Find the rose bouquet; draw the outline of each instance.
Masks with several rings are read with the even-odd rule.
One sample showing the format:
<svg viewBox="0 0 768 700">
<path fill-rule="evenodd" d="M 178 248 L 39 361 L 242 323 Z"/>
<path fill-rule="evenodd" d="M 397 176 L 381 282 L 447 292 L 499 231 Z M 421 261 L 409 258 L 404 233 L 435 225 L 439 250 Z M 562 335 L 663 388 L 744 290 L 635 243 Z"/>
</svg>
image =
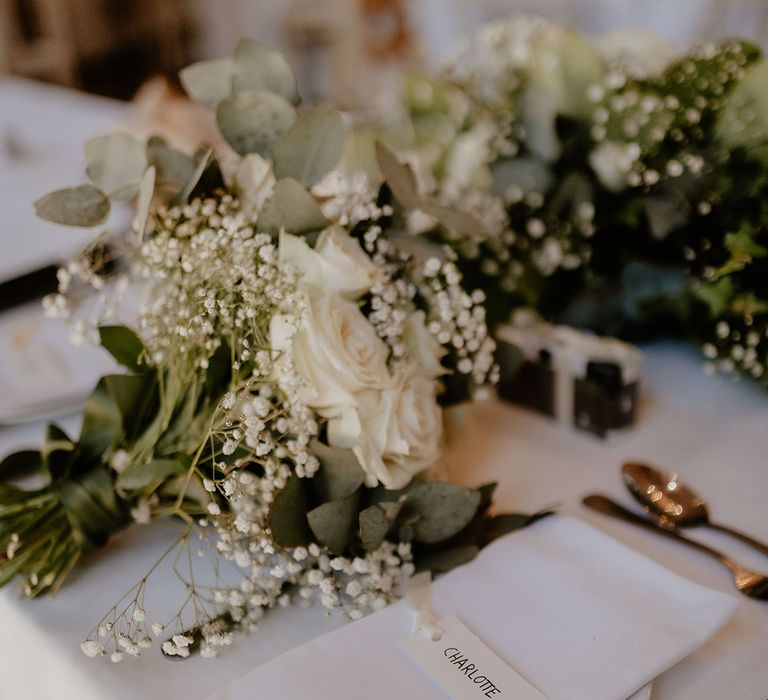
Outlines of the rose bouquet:
<svg viewBox="0 0 768 700">
<path fill-rule="evenodd" d="M 115 201 L 135 203 L 135 218 L 128 236 L 98 235 L 83 255 L 59 271 L 60 291 L 44 301 L 49 313 L 72 319 L 79 339 L 96 339 L 123 367 L 125 372 L 103 377 L 87 402 L 77 438 L 50 425 L 42 449 L 14 454 L 0 464 L 0 584 L 19 578 L 28 597 L 58 590 L 79 559 L 125 526 L 171 517 L 183 523 L 183 533 L 167 552 L 184 587 L 176 616 L 151 623 L 147 575 L 105 615 L 82 646 L 88 656 L 137 656 L 160 635 L 164 654 L 184 657 L 197 648 L 208 657 L 230 642 L 233 629 L 252 629 L 267 608 L 318 599 L 327 609 L 340 608 L 352 619 L 387 604 L 416 567 L 442 571 L 467 560 L 496 535 L 529 522 L 526 516 L 488 516 L 492 486 L 472 489 L 428 478 L 441 451 L 444 387 L 452 384 L 452 398 L 494 380 L 493 343 L 486 330 L 482 292 L 466 292 L 456 266 L 446 251 L 409 249 L 400 224 L 408 211 L 390 192 L 403 193 L 401 178 L 410 172 L 380 145 L 382 167 L 395 181 L 375 189 L 362 177 L 338 170 L 346 137 L 341 113 L 321 106 L 298 113 L 295 80 L 283 57 L 253 42 L 243 40 L 233 58 L 199 63 L 182 71 L 181 79 L 190 96 L 214 109 L 223 140 L 216 153 L 210 147 L 188 156 L 156 138 L 144 144 L 123 133 L 95 138 L 85 146 L 89 184 L 54 192 L 35 203 L 40 216 L 60 224 L 95 227 L 105 222 Z M 194 575 L 194 555 L 233 565 L 235 580 L 222 576 L 204 587 Z M 446 227 L 465 225 L 467 217 L 444 207 L 433 208 Z M 101 304 L 93 310 L 94 289 Z"/>
<path fill-rule="evenodd" d="M 411 217 L 411 228 L 453 246 L 466 279 L 487 291 L 489 323 L 504 322 L 513 306 L 532 305 L 554 320 L 630 337 L 672 330 L 700 341 L 713 369 L 741 371 L 761 380 L 766 376 L 768 292 L 765 282 L 768 245 L 765 229 L 768 164 L 766 157 L 768 67 L 755 46 L 741 40 L 702 44 L 682 54 L 648 31 L 626 30 L 595 39 L 535 17 L 522 16 L 491 24 L 461 48 L 441 75 L 409 77 L 404 91 L 413 132 L 409 156 L 423 189 L 441 204 L 462 208 L 482 221 L 485 230 L 468 235 L 434 226 L 429 217 Z"/>
</svg>

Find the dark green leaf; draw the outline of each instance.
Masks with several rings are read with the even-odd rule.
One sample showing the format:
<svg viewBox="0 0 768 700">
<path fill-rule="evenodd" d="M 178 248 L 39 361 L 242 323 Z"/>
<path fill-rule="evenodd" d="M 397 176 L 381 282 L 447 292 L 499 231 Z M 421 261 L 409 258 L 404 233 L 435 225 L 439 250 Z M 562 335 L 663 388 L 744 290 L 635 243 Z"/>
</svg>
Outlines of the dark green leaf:
<svg viewBox="0 0 768 700">
<path fill-rule="evenodd" d="M 416 565 L 418 571 L 428 570 L 434 573 L 444 573 L 473 560 L 479 553 L 479 547 L 475 545 L 461 545 L 459 546 L 433 551 L 426 552 L 417 558 Z"/>
<path fill-rule="evenodd" d="M 122 365 L 132 370 L 138 370 L 142 364 L 141 360 L 145 347 L 141 339 L 130 329 L 125 326 L 99 326 L 100 344 Z"/>
<path fill-rule="evenodd" d="M 222 101 L 217 108 L 217 121 L 221 132 L 226 140 L 238 154 L 258 153 L 265 157 L 269 157 L 278 139 L 287 132 L 295 120 L 295 111 L 291 104 L 282 97 L 274 93 L 261 91 L 248 91 L 238 93 Z"/>
<path fill-rule="evenodd" d="M 209 359 L 208 366 L 205 377 L 205 388 L 206 394 L 210 397 L 220 397 L 227 389 L 231 380 L 232 372 L 232 356 L 231 349 L 225 340 L 221 344 Z"/>
<path fill-rule="evenodd" d="M 79 444 L 92 455 L 99 456 L 121 436 L 132 439 L 146 427 L 148 420 L 154 417 L 157 398 L 157 387 L 154 375 L 109 375 L 101 379 L 86 403 Z"/>
<path fill-rule="evenodd" d="M 475 515 L 481 500 L 481 495 L 477 490 L 467 489 L 448 482 L 420 482 L 416 481 L 404 490 L 407 496 L 406 508 L 408 512 L 418 514 L 419 518 L 414 525 L 414 540 L 428 544 L 439 542 L 450 538 L 466 527 Z"/>
<path fill-rule="evenodd" d="M 14 479 L 30 475 L 41 471 L 43 464 L 42 456 L 40 451 L 32 450 L 23 450 L 11 454 L 5 457 L 0 463 L 0 482 L 10 479 Z"/>
<path fill-rule="evenodd" d="M 294 474 L 290 478 L 285 486 L 276 496 L 270 508 L 267 520 L 275 543 L 282 547 L 288 547 L 307 546 L 312 540 L 312 534 L 307 519 L 308 504 L 303 481 Z"/>
<path fill-rule="evenodd" d="M 248 39 L 242 39 L 238 44 L 235 50 L 232 84 L 235 91 L 263 91 L 275 93 L 290 102 L 296 104 L 299 100 L 295 76 L 286 60 L 280 53 L 268 48 L 256 41 Z"/>
<path fill-rule="evenodd" d="M 355 521 L 358 513 L 359 493 L 354 493 L 344 498 L 324 503 L 310 511 L 307 515 L 307 520 L 312 531 L 319 542 L 327 547 L 334 553 L 339 555 L 343 553 L 350 541 L 355 531 Z"/>
<path fill-rule="evenodd" d="M 103 223 L 108 217 L 110 210 L 110 204 L 103 192 L 91 185 L 82 185 L 77 187 L 62 189 L 45 195 L 36 201 L 34 205 L 38 216 L 44 219 L 63 225 L 83 227 L 92 227 Z"/>
<path fill-rule="evenodd" d="M 359 513 L 359 530 L 362 543 L 366 550 L 371 552 L 377 549 L 383 542 L 387 533 L 394 523 L 403 505 L 401 501 L 385 501 L 368 507 Z"/>
<path fill-rule="evenodd" d="M 145 488 L 154 482 L 162 481 L 169 477 L 181 475 L 184 471 L 184 466 L 178 461 L 171 459 L 157 459 L 143 464 L 130 466 L 118 477 L 116 485 L 121 488 L 129 490 L 137 490 Z"/>
<path fill-rule="evenodd" d="M 343 154 L 346 133 L 340 111 L 326 107 L 316 107 L 302 115 L 278 141 L 274 150 L 274 173 L 277 178 L 292 177 L 306 187 L 311 186 L 337 165 Z"/>
<path fill-rule="evenodd" d="M 530 514 L 502 514 L 490 518 L 486 518 L 483 524 L 482 539 L 482 547 L 494 540 L 509 533 L 526 527 L 543 518 L 553 514 L 553 511 L 542 511 L 532 515 Z"/>
<path fill-rule="evenodd" d="M 278 233 L 282 229 L 294 234 L 304 234 L 325 228 L 328 224 L 319 206 L 313 197 L 302 185 L 292 178 L 284 178 L 276 183 L 272 196 L 265 204 L 259 216 L 258 227 L 261 232 Z"/>
<path fill-rule="evenodd" d="M 416 178 L 410 166 L 400 161 L 391 150 L 384 145 L 381 141 L 377 141 L 375 145 L 376 155 L 379 167 L 393 195 L 405 209 L 416 209 L 421 207 L 422 203 Z"/>
<path fill-rule="evenodd" d="M 713 283 L 695 285 L 693 288 L 694 295 L 708 306 L 712 318 L 719 318 L 724 312 L 729 307 L 734 294 L 733 283 L 730 278 L 725 277 Z"/>
<path fill-rule="evenodd" d="M 48 424 L 41 453 L 42 461 L 46 471 L 50 474 L 52 480 L 58 479 L 68 471 L 74 451 L 75 445 L 66 433 L 60 428 L 54 424 Z"/>
<path fill-rule="evenodd" d="M 319 460 L 322 466 L 312 480 L 312 484 L 320 501 L 334 501 L 348 496 L 357 491 L 364 482 L 365 475 L 356 456 L 351 449 L 330 447 L 316 440 L 310 444 L 310 450 Z"/>
<path fill-rule="evenodd" d="M 215 109 L 218 104 L 230 95 L 232 86 L 233 62 L 231 58 L 225 58 L 203 61 L 191 64 L 180 71 L 179 77 L 184 89 L 191 98 L 211 109 Z"/>
</svg>

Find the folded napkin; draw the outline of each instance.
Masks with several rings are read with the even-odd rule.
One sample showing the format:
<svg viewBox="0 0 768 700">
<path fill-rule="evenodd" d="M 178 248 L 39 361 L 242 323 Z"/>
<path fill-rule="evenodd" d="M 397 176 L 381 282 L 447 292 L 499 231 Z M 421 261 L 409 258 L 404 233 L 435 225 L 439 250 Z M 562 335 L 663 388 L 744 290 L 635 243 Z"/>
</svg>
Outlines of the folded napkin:
<svg viewBox="0 0 768 700">
<path fill-rule="evenodd" d="M 490 648 L 551 700 L 624 700 L 711 638 L 737 612 L 737 599 L 686 580 L 578 520 L 555 515 L 498 540 L 483 550 L 476 560 L 438 579 L 433 585 L 433 610 L 438 618 L 456 615 Z M 396 644 L 410 634 L 412 614 L 402 602 L 305 644 L 267 663 L 213 696 L 210 700 L 244 700 L 252 698 L 334 700 L 358 698 L 369 700 L 431 700 L 442 697 L 407 660 Z"/>
</svg>

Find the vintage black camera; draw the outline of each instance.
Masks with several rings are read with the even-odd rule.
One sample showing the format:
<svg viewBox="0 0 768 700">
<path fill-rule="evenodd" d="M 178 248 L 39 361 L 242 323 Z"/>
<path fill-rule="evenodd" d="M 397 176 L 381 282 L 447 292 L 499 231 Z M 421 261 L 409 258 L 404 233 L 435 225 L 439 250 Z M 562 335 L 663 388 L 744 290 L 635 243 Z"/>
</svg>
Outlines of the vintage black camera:
<svg viewBox="0 0 768 700">
<path fill-rule="evenodd" d="M 498 392 L 503 399 L 532 409 L 602 437 L 610 431 L 630 426 L 635 418 L 641 360 L 641 352 L 634 346 L 613 338 L 604 338 L 569 327 L 549 324 L 532 310 L 522 309 L 514 313 L 510 322 L 496 329 L 497 359 L 501 371 Z"/>
</svg>

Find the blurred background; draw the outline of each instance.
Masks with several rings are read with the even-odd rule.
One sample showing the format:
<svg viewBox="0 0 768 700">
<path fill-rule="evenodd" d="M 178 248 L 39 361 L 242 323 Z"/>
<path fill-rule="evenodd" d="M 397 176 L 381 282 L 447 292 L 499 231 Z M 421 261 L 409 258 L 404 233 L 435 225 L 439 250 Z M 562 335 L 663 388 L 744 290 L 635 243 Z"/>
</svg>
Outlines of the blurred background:
<svg viewBox="0 0 768 700">
<path fill-rule="evenodd" d="M 764 44 L 768 35 L 768 4 L 767 0 L 508 0 L 0 0 L 0 71 L 47 81 L 121 99 L 130 99 L 147 79 L 158 74 L 173 78 L 177 69 L 192 60 L 229 55 L 239 37 L 250 36 L 285 52 L 298 71 L 304 97 L 331 99 L 350 109 L 385 98 L 401 70 L 425 64 L 433 66 L 448 55 L 458 39 L 488 20 L 517 11 L 534 12 L 594 34 L 628 26 L 648 26 L 679 44 L 701 37 L 710 38 L 739 35 Z"/>
</svg>

